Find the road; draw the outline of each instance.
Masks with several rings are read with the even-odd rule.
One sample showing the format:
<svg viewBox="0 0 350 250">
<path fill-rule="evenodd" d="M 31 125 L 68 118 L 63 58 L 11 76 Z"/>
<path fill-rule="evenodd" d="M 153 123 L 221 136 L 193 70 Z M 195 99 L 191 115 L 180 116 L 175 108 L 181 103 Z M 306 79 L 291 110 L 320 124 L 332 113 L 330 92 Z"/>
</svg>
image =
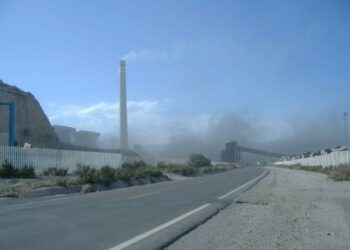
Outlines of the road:
<svg viewBox="0 0 350 250">
<path fill-rule="evenodd" d="M 132 249 L 145 249 L 158 247 L 182 234 L 201 221 L 229 203 L 239 187 L 262 175 L 264 168 L 248 167 L 223 173 L 175 181 L 152 184 L 83 195 L 74 195 L 42 198 L 33 200 L 0 200 L 0 249 L 108 249 L 112 248 L 117 249 L 124 247 Z"/>
<path fill-rule="evenodd" d="M 253 188 L 240 195 L 238 203 L 230 205 L 215 216 L 186 235 L 167 248 L 167 250 L 177 250 L 192 249 L 196 250 L 217 249 L 259 249 L 263 250 L 286 249 L 309 249 L 321 250 L 350 249 L 350 182 L 334 182 L 322 174 L 302 171 L 276 168 L 269 168 L 270 173 Z"/>
</svg>

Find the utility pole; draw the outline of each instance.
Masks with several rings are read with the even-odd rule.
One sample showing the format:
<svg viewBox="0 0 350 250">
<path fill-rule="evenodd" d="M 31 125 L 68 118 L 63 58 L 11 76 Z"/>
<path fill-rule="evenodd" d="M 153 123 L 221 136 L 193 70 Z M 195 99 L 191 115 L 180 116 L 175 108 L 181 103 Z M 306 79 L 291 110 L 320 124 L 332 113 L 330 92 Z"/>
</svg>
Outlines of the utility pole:
<svg viewBox="0 0 350 250">
<path fill-rule="evenodd" d="M 345 112 L 343 114 L 344 121 L 344 125 L 345 139 L 346 145 L 349 145 L 348 131 L 347 118 L 348 114 L 349 113 Z"/>
</svg>

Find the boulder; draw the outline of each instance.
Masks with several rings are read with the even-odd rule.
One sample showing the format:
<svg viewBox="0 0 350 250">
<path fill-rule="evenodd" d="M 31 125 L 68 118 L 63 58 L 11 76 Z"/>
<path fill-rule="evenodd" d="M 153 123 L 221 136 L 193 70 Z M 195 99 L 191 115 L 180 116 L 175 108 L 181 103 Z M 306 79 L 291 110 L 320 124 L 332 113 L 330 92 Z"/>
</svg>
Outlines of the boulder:
<svg viewBox="0 0 350 250">
<path fill-rule="evenodd" d="M 81 193 L 83 193 L 83 194 L 91 192 L 92 188 L 91 184 L 84 184 L 86 185 L 82 185 L 81 189 Z"/>
</svg>

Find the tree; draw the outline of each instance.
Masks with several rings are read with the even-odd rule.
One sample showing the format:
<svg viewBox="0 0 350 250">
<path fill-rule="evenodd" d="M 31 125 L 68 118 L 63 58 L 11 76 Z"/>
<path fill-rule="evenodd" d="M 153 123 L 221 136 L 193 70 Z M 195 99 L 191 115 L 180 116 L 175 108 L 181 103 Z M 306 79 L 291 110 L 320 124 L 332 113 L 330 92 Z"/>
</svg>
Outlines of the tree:
<svg viewBox="0 0 350 250">
<path fill-rule="evenodd" d="M 189 165 L 194 167 L 198 167 L 209 166 L 211 165 L 211 161 L 204 156 L 205 155 L 199 154 L 191 154 L 189 158 Z"/>
</svg>

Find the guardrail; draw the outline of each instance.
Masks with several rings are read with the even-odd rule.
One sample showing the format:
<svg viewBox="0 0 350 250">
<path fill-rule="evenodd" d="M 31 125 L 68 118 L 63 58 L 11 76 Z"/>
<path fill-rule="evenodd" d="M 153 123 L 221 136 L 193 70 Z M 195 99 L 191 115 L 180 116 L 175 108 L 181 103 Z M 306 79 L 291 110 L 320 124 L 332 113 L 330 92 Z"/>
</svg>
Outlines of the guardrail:
<svg viewBox="0 0 350 250">
<path fill-rule="evenodd" d="M 108 165 L 115 168 L 120 167 L 122 163 L 122 155 L 118 153 L 91 152 L 81 151 L 64 150 L 40 148 L 24 148 L 5 146 L 0 146 L 0 163 L 6 160 L 16 167 L 20 167 L 25 165 L 34 167 L 34 168 L 37 173 L 41 173 L 45 169 L 50 167 L 63 168 L 67 168 L 69 173 L 76 169 L 77 164 L 81 164 L 88 165 L 95 168 L 100 168 L 105 165 Z"/>
<path fill-rule="evenodd" d="M 337 151 L 322 155 L 305 158 L 290 160 L 276 162 L 273 164 L 278 165 L 287 165 L 285 166 L 295 165 L 299 164 L 305 166 L 317 166 L 328 167 L 333 166 L 335 167 L 344 164 L 350 164 L 350 150 L 346 150 L 348 151 Z"/>
</svg>

